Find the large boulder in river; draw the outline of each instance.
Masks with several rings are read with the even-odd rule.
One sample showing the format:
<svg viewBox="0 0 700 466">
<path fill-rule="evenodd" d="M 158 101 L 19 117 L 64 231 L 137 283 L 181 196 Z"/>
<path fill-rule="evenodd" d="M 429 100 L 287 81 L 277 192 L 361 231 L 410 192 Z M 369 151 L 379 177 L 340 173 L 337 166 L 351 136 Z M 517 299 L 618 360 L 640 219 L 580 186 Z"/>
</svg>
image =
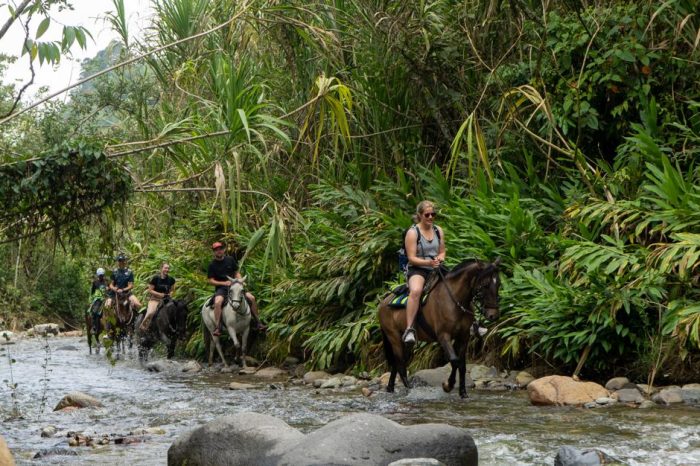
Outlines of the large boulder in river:
<svg viewBox="0 0 700 466">
<path fill-rule="evenodd" d="M 414 386 L 421 386 L 442 387 L 442 383 L 449 377 L 451 370 L 450 366 L 446 365 L 438 368 L 420 370 L 416 372 L 413 378 L 413 382 Z M 467 383 L 467 387 L 473 387 L 473 383 L 470 378 Z"/>
<path fill-rule="evenodd" d="M 303 382 L 306 384 L 313 384 L 317 380 L 326 379 L 330 379 L 331 375 L 324 371 L 311 371 L 303 374 Z"/>
<path fill-rule="evenodd" d="M 579 382 L 570 377 L 562 376 L 548 376 L 532 381 L 527 387 L 527 389 L 530 400 L 533 405 L 582 405 L 586 403 L 592 402 L 599 398 L 608 397 L 609 393 L 605 388 L 598 384 L 593 382 Z"/>
<path fill-rule="evenodd" d="M 168 450 L 168 465 L 259 465 L 367 465 L 386 464 L 405 458 L 431 457 L 448 465 L 476 465 L 478 461 L 477 449 L 473 440 L 465 429 L 442 424 L 427 424 L 403 426 L 377 415 L 361 413 L 349 415 L 338 419 L 315 431 L 305 435 L 274 417 L 253 413 L 239 413 L 217 419 L 195 430 L 180 436 Z"/>
<path fill-rule="evenodd" d="M 3 437 L 0 435 L 0 465 L 5 466 L 14 466 L 15 464 L 13 457 Z"/>
<path fill-rule="evenodd" d="M 91 396 L 81 392 L 72 392 L 62 398 L 53 410 L 56 411 L 69 407 L 81 408 L 92 407 L 101 407 L 104 405 L 98 400 Z"/>
<path fill-rule="evenodd" d="M 16 338 L 15 334 L 13 332 L 6 330 L 0 330 L 0 345 L 8 344 L 12 344 L 15 342 Z"/>
<path fill-rule="evenodd" d="M 50 334 L 54 335 L 58 335 L 60 330 L 59 325 L 54 323 L 48 323 L 44 324 L 35 325 L 32 329 L 32 333 L 35 335 L 44 336 Z"/>
</svg>

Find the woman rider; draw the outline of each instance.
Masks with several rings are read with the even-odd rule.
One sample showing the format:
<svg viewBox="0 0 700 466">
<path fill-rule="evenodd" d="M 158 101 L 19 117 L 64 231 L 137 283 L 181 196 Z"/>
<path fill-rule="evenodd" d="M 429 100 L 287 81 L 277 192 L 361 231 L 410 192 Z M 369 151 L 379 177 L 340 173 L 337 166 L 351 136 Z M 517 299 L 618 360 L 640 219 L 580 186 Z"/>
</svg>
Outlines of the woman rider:
<svg viewBox="0 0 700 466">
<path fill-rule="evenodd" d="M 417 204 L 416 213 L 413 218 L 415 223 L 407 232 L 405 238 L 405 248 L 409 263 L 407 276 L 409 295 L 406 308 L 407 326 L 403 336 L 403 342 L 412 345 L 416 340 L 415 330 L 413 326 L 426 280 L 434 269 L 440 266 L 445 259 L 446 252 L 443 232 L 441 228 L 433 224 L 436 214 L 435 208 L 432 202 L 425 200 Z"/>
</svg>

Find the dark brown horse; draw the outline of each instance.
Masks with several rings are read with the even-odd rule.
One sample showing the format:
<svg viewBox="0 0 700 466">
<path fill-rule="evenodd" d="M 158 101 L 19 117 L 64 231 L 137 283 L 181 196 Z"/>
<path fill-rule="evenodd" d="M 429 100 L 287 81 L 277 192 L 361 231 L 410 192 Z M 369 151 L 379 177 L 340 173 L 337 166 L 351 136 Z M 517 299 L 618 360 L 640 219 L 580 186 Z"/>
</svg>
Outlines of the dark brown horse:
<svg viewBox="0 0 700 466">
<path fill-rule="evenodd" d="M 111 341 L 111 345 L 116 345 L 115 349 L 117 353 L 126 352 L 126 342 L 128 339 L 128 347 L 132 348 L 132 338 L 134 329 L 135 315 L 128 294 L 117 294 L 113 299 L 113 303 L 111 308 L 103 313 L 103 322 L 105 322 L 105 331 Z"/>
<path fill-rule="evenodd" d="M 96 353 L 99 354 L 101 345 L 100 340 L 100 335 L 104 329 L 104 325 L 102 316 L 103 312 L 104 298 L 95 298 L 92 303 L 89 310 L 86 311 L 85 316 L 86 332 L 89 349 L 89 353 L 92 354 L 93 342 L 96 348 Z"/>
<path fill-rule="evenodd" d="M 499 307 L 498 294 L 500 283 L 498 267 L 500 258 L 493 263 L 472 260 L 464 261 L 442 277 L 434 287 L 417 315 L 415 324 L 418 340 L 425 341 L 437 341 L 442 347 L 452 366 L 451 373 L 447 381 L 443 383 L 443 388 L 447 393 L 454 389 L 456 374 L 459 369 L 459 395 L 466 398 L 466 351 L 470 336 L 470 329 L 475 320 L 475 313 L 473 303 L 475 299 L 481 301 L 482 312 L 488 320 L 496 320 L 499 316 Z M 378 311 L 386 358 L 391 368 L 391 373 L 387 391 L 393 392 L 397 373 L 399 374 L 404 385 L 409 388 L 406 366 L 410 358 L 410 352 L 402 342 L 402 336 L 406 327 L 406 308 L 398 309 L 389 306 L 390 301 L 395 297 L 390 293 L 380 304 Z"/>
<path fill-rule="evenodd" d="M 167 359 L 173 358 L 177 341 L 185 337 L 188 312 L 187 305 L 184 301 L 167 298 L 160 303 L 148 329 L 145 332 L 140 330 L 141 323 L 145 317 L 145 313 L 141 313 L 136 320 L 135 327 L 137 329 L 139 359 L 142 364 L 147 361 L 149 351 L 160 341 L 167 347 Z"/>
</svg>

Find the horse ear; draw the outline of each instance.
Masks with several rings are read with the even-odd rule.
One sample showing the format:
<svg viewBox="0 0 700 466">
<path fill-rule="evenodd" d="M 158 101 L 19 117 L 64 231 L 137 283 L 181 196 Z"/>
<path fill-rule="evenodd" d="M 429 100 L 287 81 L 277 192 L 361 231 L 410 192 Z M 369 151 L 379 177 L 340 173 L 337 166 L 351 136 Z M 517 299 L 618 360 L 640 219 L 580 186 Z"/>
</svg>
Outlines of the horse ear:
<svg viewBox="0 0 700 466">
<path fill-rule="evenodd" d="M 493 263 L 494 266 L 498 267 L 501 263 L 501 258 L 499 257 L 497 257 L 495 261 Z"/>
<path fill-rule="evenodd" d="M 242 281 L 245 283 L 247 279 L 247 275 L 245 276 L 243 276 L 241 280 Z"/>
</svg>

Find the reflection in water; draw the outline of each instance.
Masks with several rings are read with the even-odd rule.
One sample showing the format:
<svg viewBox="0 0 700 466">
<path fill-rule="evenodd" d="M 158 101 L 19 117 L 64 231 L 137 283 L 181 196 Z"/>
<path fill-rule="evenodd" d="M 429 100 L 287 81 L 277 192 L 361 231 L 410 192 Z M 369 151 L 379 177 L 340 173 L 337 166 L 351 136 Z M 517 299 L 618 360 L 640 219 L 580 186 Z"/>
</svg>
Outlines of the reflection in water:
<svg viewBox="0 0 700 466">
<path fill-rule="evenodd" d="M 470 429 L 478 447 L 481 465 L 552 464 L 558 448 L 564 444 L 582 448 L 599 448 L 631 465 L 700 463 L 700 408 L 684 406 L 640 410 L 621 406 L 605 409 L 559 408 L 530 406 L 525 392 L 470 392 L 470 399 L 462 402 L 456 394 L 446 395 L 438 388 L 417 388 L 408 393 L 401 389 L 394 394 L 379 393 L 367 399 L 357 391 L 347 392 L 320 391 L 297 385 L 276 383 L 277 389 L 253 377 L 214 373 L 184 374 L 157 374 L 144 371 L 135 359 L 119 360 L 113 368 L 102 355 L 89 355 L 82 338 L 49 339 L 50 353 L 46 376 L 42 365 L 46 358 L 43 339 L 27 340 L 0 349 L 0 380 L 10 379 L 7 347 L 16 361 L 12 366 L 14 380 L 18 383 L 16 393 L 23 419 L 3 421 L 1 432 L 12 449 L 19 464 L 122 464 L 161 465 L 167 462 L 167 449 L 177 436 L 216 417 L 240 411 L 253 411 L 278 417 L 307 433 L 344 414 L 361 411 L 381 414 L 402 424 L 442 422 Z M 54 456 L 33 460 L 34 452 L 56 446 L 67 448 L 66 432 L 73 431 L 97 437 L 107 434 L 125 435 L 149 427 L 161 427 L 166 434 L 142 435 L 143 443 L 72 448 L 79 456 Z M 90 394 L 104 403 L 104 408 L 79 410 L 68 413 L 55 413 L 51 410 L 63 396 L 73 390 Z M 0 416 L 5 420 L 12 411 L 11 391 L 4 382 L 0 394 Z M 228 391 L 228 383 L 234 381 L 261 383 L 261 390 Z M 54 438 L 40 438 L 41 428 L 55 425 L 60 433 Z"/>
</svg>

